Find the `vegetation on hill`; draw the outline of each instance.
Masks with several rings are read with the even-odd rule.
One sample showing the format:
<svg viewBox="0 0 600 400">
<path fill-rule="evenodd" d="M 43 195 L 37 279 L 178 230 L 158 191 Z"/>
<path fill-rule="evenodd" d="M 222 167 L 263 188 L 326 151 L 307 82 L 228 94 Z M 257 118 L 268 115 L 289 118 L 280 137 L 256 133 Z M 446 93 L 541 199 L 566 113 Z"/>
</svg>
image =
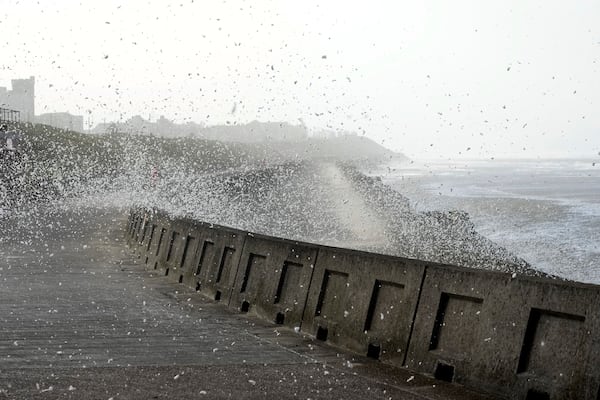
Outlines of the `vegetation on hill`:
<svg viewBox="0 0 600 400">
<path fill-rule="evenodd" d="M 22 135 L 16 156 L 11 158 L 5 157 L 0 165 L 0 206 L 20 203 L 31 200 L 64 196 L 94 187 L 99 188 L 110 186 L 119 178 L 146 183 L 153 167 L 158 169 L 161 175 L 203 174 L 234 169 L 254 169 L 291 162 L 328 158 L 335 160 L 352 160 L 365 159 L 382 161 L 396 155 L 366 138 L 353 136 L 324 139 L 309 139 L 298 141 L 270 141 L 249 143 L 227 142 L 189 137 L 168 138 L 117 133 L 106 135 L 92 135 L 63 130 L 44 125 L 20 124 L 15 127 Z"/>
</svg>

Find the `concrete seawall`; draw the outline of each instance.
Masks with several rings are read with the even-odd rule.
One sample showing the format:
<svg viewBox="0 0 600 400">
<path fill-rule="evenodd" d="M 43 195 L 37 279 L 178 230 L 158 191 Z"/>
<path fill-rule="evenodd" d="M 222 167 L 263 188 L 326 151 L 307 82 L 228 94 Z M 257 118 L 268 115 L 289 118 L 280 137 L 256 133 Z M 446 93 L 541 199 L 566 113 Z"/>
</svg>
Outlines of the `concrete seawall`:
<svg viewBox="0 0 600 400">
<path fill-rule="evenodd" d="M 286 240 L 186 219 L 173 219 L 163 212 L 134 208 L 129 217 L 128 242 L 136 249 L 148 268 L 161 271 L 171 279 L 242 312 L 249 312 L 271 321 L 301 331 L 337 346 L 361 353 L 399 367 L 407 367 L 446 381 L 455 382 L 510 399 L 600 399 L 600 286 L 591 285 L 462 268 L 382 255 Z"/>
</svg>

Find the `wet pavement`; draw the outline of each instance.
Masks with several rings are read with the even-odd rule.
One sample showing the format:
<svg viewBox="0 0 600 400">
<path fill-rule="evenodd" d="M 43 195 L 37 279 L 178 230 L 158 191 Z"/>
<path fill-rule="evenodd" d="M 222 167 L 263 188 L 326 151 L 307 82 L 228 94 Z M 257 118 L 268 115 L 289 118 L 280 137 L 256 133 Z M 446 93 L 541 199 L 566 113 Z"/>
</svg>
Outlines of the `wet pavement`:
<svg viewBox="0 0 600 400">
<path fill-rule="evenodd" d="M 438 381 L 333 348 L 303 335 L 246 315 L 238 314 L 188 289 L 145 270 L 142 263 L 125 244 L 126 209 L 81 207 L 51 208 L 0 218 L 0 399 L 131 399 L 228 398 L 249 399 L 260 398 L 287 399 L 489 399 L 456 385 Z"/>
</svg>

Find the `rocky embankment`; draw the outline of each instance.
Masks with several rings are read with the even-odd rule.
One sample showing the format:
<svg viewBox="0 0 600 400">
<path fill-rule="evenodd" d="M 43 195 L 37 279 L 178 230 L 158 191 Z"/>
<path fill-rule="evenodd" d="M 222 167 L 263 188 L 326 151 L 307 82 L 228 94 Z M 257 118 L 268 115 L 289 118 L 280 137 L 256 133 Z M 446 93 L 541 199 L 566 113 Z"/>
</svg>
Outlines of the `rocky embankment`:
<svg viewBox="0 0 600 400">
<path fill-rule="evenodd" d="M 394 255 L 462 266 L 516 273 L 539 275 L 527 262 L 478 233 L 471 222 L 468 213 L 459 210 L 446 212 L 437 211 L 417 212 L 411 205 L 409 199 L 382 183 L 379 179 L 365 175 L 352 165 L 345 164 L 340 167 L 344 174 L 369 207 L 381 220 L 385 221 L 385 230 L 392 244 L 388 248 L 390 253 Z"/>
<path fill-rule="evenodd" d="M 353 166 L 327 161 L 303 161 L 204 177 L 202 189 L 192 198 L 177 200 L 187 187 L 193 187 L 194 178 L 182 186 L 158 191 L 160 198 L 152 199 L 152 203 L 163 204 L 160 208 L 197 219 L 270 235 L 340 247 L 350 248 L 455 265 L 516 273 L 537 274 L 526 262 L 477 232 L 466 213 L 461 211 L 443 212 L 436 211 L 418 212 L 411 206 L 409 199 L 384 184 L 376 178 L 366 176 Z M 170 209 L 176 201 L 178 206 Z"/>
</svg>

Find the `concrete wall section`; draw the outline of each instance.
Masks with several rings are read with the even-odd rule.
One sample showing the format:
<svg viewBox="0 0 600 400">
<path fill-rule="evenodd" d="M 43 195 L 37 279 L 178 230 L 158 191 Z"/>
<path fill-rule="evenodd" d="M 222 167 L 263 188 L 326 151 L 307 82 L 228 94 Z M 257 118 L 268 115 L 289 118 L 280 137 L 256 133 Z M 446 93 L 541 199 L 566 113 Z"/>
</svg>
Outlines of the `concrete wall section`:
<svg viewBox="0 0 600 400">
<path fill-rule="evenodd" d="M 426 263 L 419 261 L 279 239 L 186 219 L 175 219 L 155 210 L 131 209 L 126 232 L 128 242 L 140 255 L 147 267 L 242 312 L 252 312 L 270 321 L 296 328 L 341 347 L 399 366 L 405 366 L 449 382 L 455 382 L 494 394 L 502 398 L 525 400 L 600 399 L 600 287 L 542 278 L 514 277 L 507 274 Z"/>
<path fill-rule="evenodd" d="M 139 212 L 138 217 L 141 233 L 135 237 L 134 246 L 149 270 L 159 270 L 164 271 L 165 243 L 169 234 L 171 223 L 167 215 L 153 210 Z"/>
<path fill-rule="evenodd" d="M 510 391 L 518 398 L 522 398 L 531 392 L 548 393 L 551 399 L 593 399 L 600 394 L 600 365 L 598 336 L 600 335 L 600 292 L 597 286 L 537 279 L 523 279 L 512 280 L 510 293 L 505 298 L 505 323 L 516 323 L 521 335 L 505 339 L 507 346 L 517 340 L 517 351 L 511 355 L 519 358 L 516 367 L 516 379 Z M 515 370 L 515 364 L 511 365 L 513 374 Z M 479 380 L 487 378 L 480 375 Z"/>
<path fill-rule="evenodd" d="M 194 288 L 199 291 L 202 289 L 202 282 L 208 280 L 201 275 L 206 269 L 211 267 L 212 263 L 218 262 L 218 260 L 215 261 L 216 255 L 216 251 L 213 232 L 211 231 L 215 229 L 205 225 L 194 230 L 189 232 L 189 242 L 191 247 L 186 254 L 187 261 L 182 259 L 183 265 L 183 270 L 181 282 L 186 285 Z M 195 240 L 195 246 L 191 243 Z M 193 253 L 189 252 L 193 249 Z"/>
<path fill-rule="evenodd" d="M 507 274 L 470 270 L 447 266 L 432 266 L 427 269 L 406 365 L 411 368 L 431 374 L 440 379 L 482 388 L 490 392 L 516 399 L 565 399 L 596 398 L 590 394 L 598 390 L 597 344 L 591 332 L 599 332 L 599 292 L 597 287 L 549 280 L 513 279 Z"/>
<path fill-rule="evenodd" d="M 140 211 L 136 216 L 138 226 L 135 230 L 136 233 L 132 239 L 132 243 L 131 246 L 136 248 L 141 257 L 144 252 L 142 251 L 144 246 L 146 246 L 150 238 L 153 234 L 152 229 L 155 226 L 156 222 L 155 223 L 156 218 L 153 212 L 149 211 Z"/>
<path fill-rule="evenodd" d="M 195 286 L 196 290 L 211 298 L 229 304 L 234 283 L 237 275 L 246 236 L 246 232 L 219 226 L 208 225 L 198 237 L 197 252 L 192 266 L 193 276 L 186 281 L 188 285 Z"/>
<path fill-rule="evenodd" d="M 503 298 L 511 277 L 504 274 L 487 273 L 483 271 L 477 273 L 467 270 L 445 267 L 429 267 L 426 272 L 418 309 L 414 323 L 414 330 L 406 362 L 408 367 L 434 375 L 440 379 L 466 383 L 473 375 L 478 373 L 477 368 L 489 368 L 479 362 L 480 357 L 499 358 L 489 366 L 500 371 L 506 369 L 505 352 L 498 343 L 497 326 L 503 306 Z M 500 379 L 498 385 L 510 383 L 505 375 L 504 382 Z M 511 324 L 502 330 L 518 329 Z"/>
<path fill-rule="evenodd" d="M 322 248 L 319 252 L 304 318 L 302 330 L 314 335 L 318 338 L 351 349 L 360 353 L 401 365 L 405 357 L 425 266 L 419 262 L 373 254 L 340 249 Z"/>
<path fill-rule="evenodd" d="M 135 242 L 139 225 L 140 211 L 136 209 L 132 209 L 130 212 L 130 216 L 128 220 L 128 232 L 127 239 L 128 245 L 133 246 Z"/>
<path fill-rule="evenodd" d="M 189 258 L 193 256 L 197 246 L 199 233 L 203 231 L 201 223 L 197 224 L 192 221 L 182 220 L 176 220 L 171 223 L 167 238 L 166 254 L 163 260 L 164 265 L 161 269 L 165 275 L 169 277 L 169 280 L 182 283 L 186 270 L 186 263 L 189 263 Z"/>
<path fill-rule="evenodd" d="M 137 217 L 137 211 L 134 209 L 130 209 L 130 211 L 127 222 L 127 235 L 126 233 L 127 244 L 131 246 L 131 240 L 133 236 L 133 233 L 135 221 Z"/>
<path fill-rule="evenodd" d="M 132 209 L 130 212 L 130 216 L 128 220 L 128 232 L 127 239 L 130 246 L 137 250 L 141 243 L 145 238 L 147 232 L 147 228 L 149 223 L 154 217 L 154 212 L 141 209 Z"/>
<path fill-rule="evenodd" d="M 168 276 L 170 280 L 193 287 L 205 295 L 228 304 L 243 247 L 245 232 L 186 219 L 173 219 L 163 212 L 152 210 L 133 210 L 130 222 L 132 233 L 130 246 L 134 247 L 149 269 Z"/>
<path fill-rule="evenodd" d="M 181 237 L 181 249 L 174 261 L 173 272 L 173 280 L 191 287 L 195 287 L 199 290 L 197 275 L 198 271 L 198 259 L 202 256 L 200 252 L 205 250 L 208 233 L 206 232 L 210 229 L 208 224 L 192 221 L 188 221 Z"/>
<path fill-rule="evenodd" d="M 278 324 L 284 324 L 294 328 L 300 326 L 312 275 L 314 264 L 317 257 L 317 247 L 292 241 L 282 240 L 248 233 L 240 262 L 240 267 L 233 291 L 231 306 L 244 311 L 252 311 L 261 316 Z"/>
<path fill-rule="evenodd" d="M 203 294 L 216 300 L 223 301 L 228 305 L 238 269 L 239 261 L 243 248 L 246 232 L 186 219 L 172 219 L 166 214 L 154 211 L 148 212 L 138 212 L 134 220 L 136 234 L 134 240 L 135 246 L 149 268 L 167 276 L 173 281 L 181 283 L 194 288 Z"/>
</svg>

